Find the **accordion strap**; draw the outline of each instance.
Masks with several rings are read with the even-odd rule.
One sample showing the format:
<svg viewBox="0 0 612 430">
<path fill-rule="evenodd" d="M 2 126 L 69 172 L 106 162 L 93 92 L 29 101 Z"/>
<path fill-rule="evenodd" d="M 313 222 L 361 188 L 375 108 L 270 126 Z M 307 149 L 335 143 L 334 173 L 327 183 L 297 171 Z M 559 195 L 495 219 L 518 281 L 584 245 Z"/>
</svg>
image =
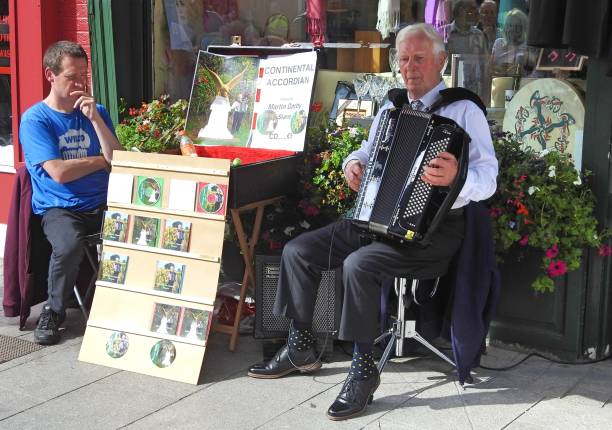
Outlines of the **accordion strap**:
<svg viewBox="0 0 612 430">
<path fill-rule="evenodd" d="M 459 87 L 454 88 L 447 88 L 439 91 L 439 96 L 427 110 L 427 113 L 433 113 L 439 109 L 460 100 L 469 100 L 476 104 L 482 111 L 485 116 L 487 115 L 486 107 L 480 98 L 477 94 L 467 89 Z M 395 88 L 388 91 L 388 99 L 393 103 L 396 108 L 402 108 L 404 104 L 408 103 L 407 93 L 406 89 Z"/>
<path fill-rule="evenodd" d="M 485 116 L 487 115 L 486 107 L 480 98 L 477 94 L 467 89 L 459 87 L 454 88 L 447 88 L 440 91 L 439 96 L 427 110 L 428 113 L 432 113 L 443 107 L 451 104 L 457 101 L 464 100 L 469 100 L 476 104 L 482 111 Z"/>
</svg>

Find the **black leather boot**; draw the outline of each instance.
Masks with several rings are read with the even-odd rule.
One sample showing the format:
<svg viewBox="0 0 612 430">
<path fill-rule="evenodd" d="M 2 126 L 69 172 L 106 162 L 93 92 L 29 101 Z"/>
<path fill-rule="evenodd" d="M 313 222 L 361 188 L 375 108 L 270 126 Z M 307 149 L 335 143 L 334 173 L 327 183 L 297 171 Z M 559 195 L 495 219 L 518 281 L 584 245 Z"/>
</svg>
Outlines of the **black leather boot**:
<svg viewBox="0 0 612 430">
<path fill-rule="evenodd" d="M 339 394 L 334 402 L 328 410 L 327 415 L 330 420 L 344 420 L 359 415 L 373 400 L 373 395 L 380 383 L 380 376 L 377 369 L 374 376 L 364 380 L 355 379 L 353 374 L 349 373 Z"/>
<path fill-rule="evenodd" d="M 290 350 L 286 344 L 282 347 L 270 361 L 258 363 L 251 366 L 248 372 L 248 376 L 256 378 L 267 379 L 273 379 L 282 377 L 295 372 L 306 373 L 312 372 L 321 368 L 321 362 L 317 357 L 314 347 L 304 351 Z"/>
</svg>

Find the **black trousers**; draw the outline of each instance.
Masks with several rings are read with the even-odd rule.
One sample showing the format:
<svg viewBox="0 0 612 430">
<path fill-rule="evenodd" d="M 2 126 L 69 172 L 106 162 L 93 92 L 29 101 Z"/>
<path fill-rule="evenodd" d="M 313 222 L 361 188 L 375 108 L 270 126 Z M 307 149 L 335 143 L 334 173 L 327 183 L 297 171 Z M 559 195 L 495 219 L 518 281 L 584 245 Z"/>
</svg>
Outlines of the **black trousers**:
<svg viewBox="0 0 612 430">
<path fill-rule="evenodd" d="M 49 265 L 48 280 L 48 303 L 55 312 L 64 313 L 66 298 L 70 296 L 78 276 L 79 268 L 84 255 L 85 246 L 84 242 L 87 235 L 100 232 L 103 214 L 103 210 L 99 209 L 91 212 L 73 212 L 69 210 L 60 208 L 54 208 L 47 211 L 42 218 L 42 227 L 52 249 Z"/>
<path fill-rule="evenodd" d="M 386 241 L 375 241 L 363 246 L 362 231 L 349 220 L 343 219 L 317 230 L 302 234 L 285 245 L 282 255 L 278 288 L 273 312 L 304 323 L 312 323 L 315 301 L 322 271 L 342 266 L 342 273 L 344 292 L 339 335 L 340 339 L 359 342 L 372 342 L 379 335 L 378 320 L 380 305 L 381 285 L 385 279 L 400 276 L 413 276 L 420 279 L 434 278 L 445 272 L 461 244 L 464 232 L 464 218 L 462 212 L 456 215 L 449 215 L 433 235 L 430 245 L 411 244 L 396 244 Z"/>
</svg>

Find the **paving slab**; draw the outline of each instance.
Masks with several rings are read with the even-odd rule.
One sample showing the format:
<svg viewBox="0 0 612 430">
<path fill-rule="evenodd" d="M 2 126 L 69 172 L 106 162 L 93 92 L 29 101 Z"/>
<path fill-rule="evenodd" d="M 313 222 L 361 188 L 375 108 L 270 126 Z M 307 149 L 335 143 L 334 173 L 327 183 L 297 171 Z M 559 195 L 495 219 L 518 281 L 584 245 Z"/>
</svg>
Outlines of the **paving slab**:
<svg viewBox="0 0 612 430">
<path fill-rule="evenodd" d="M 562 365 L 538 358 L 531 358 L 511 370 L 502 371 L 479 368 L 474 371 L 475 384 L 459 386 L 452 368 L 437 357 L 418 355 L 391 360 L 386 367 L 373 402 L 360 417 L 342 422 L 331 422 L 326 416 L 327 409 L 339 392 L 349 367 L 351 357 L 338 349 L 321 370 L 312 375 L 298 375 L 276 380 L 257 380 L 246 376 L 248 366 L 262 359 L 262 343 L 249 336 L 240 336 L 236 352 L 228 352 L 228 336 L 218 333 L 211 334 L 199 385 L 190 385 L 77 361 L 85 325 L 83 318 L 76 308 L 69 311 L 61 343 L 15 359 L 0 365 L 0 429 L 113 429 L 117 428 L 140 429 L 162 428 L 199 429 L 377 429 L 451 429 L 455 430 L 526 429 L 568 429 L 609 430 L 612 425 L 612 360 L 586 365 Z M 25 331 L 19 331 L 17 318 L 0 317 L 0 333 L 33 341 L 33 329 L 42 304 L 33 308 Z M 506 367 L 523 358 L 525 354 L 494 346 L 481 361 L 487 367 Z"/>
</svg>

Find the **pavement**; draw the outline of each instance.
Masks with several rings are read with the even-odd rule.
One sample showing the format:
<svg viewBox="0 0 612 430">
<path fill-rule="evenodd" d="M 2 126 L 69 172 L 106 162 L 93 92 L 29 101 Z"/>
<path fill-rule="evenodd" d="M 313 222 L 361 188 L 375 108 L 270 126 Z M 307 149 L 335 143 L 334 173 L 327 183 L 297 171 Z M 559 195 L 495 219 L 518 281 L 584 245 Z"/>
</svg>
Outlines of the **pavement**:
<svg viewBox="0 0 612 430">
<path fill-rule="evenodd" d="M 586 365 L 564 365 L 533 357 L 509 371 L 477 370 L 474 374 L 475 383 L 464 388 L 460 386 L 449 365 L 433 355 L 396 358 L 387 365 L 372 403 L 361 416 L 341 423 L 326 419 L 326 411 L 340 390 L 350 363 L 350 357 L 337 347 L 321 370 L 313 374 L 292 376 L 276 380 L 257 380 L 246 376 L 249 365 L 262 359 L 262 344 L 248 335 L 241 336 L 235 353 L 227 350 L 228 336 L 220 333 L 210 334 L 200 385 L 190 385 L 77 361 L 85 325 L 79 310 L 70 310 L 60 343 L 0 364 L 0 429 L 146 429 L 159 428 L 182 429 L 433 429 L 612 429 L 612 359 Z M 32 341 L 34 325 L 41 307 L 34 307 L 25 331 L 19 331 L 17 318 L 0 317 L 0 335 L 13 336 Z M 491 346 L 481 363 L 489 367 L 504 367 L 519 361 L 523 353 Z"/>
</svg>

